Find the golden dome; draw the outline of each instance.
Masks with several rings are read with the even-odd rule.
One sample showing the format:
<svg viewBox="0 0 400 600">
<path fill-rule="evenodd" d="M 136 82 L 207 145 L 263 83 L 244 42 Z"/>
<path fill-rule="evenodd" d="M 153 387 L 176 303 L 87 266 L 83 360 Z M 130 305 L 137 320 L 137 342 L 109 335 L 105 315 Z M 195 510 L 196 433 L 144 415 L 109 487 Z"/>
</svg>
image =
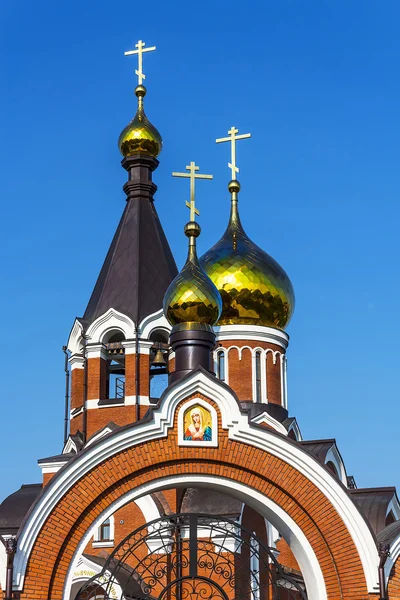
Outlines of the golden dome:
<svg viewBox="0 0 400 600">
<path fill-rule="evenodd" d="M 295 299 L 293 287 L 289 278 L 280 265 L 270 256 L 250 240 L 244 231 L 240 221 L 237 205 L 237 196 L 241 185 L 236 181 L 230 181 L 229 188 L 232 195 L 232 203 L 230 219 L 227 229 L 221 239 L 207 252 L 200 258 L 200 263 L 206 273 L 217 287 L 221 295 L 223 304 L 222 313 L 217 325 L 236 324 L 247 324 L 268 326 L 284 329 L 288 323 L 294 310 Z"/>
<path fill-rule="evenodd" d="M 118 142 L 119 149 L 123 156 L 131 156 L 137 154 L 143 154 L 156 157 L 161 152 L 162 146 L 162 139 L 160 134 L 156 128 L 150 123 L 145 114 L 143 106 L 143 99 L 146 93 L 146 88 L 140 85 L 135 88 L 135 93 L 138 99 L 138 108 L 134 118 L 125 128 L 120 135 Z"/>
<path fill-rule="evenodd" d="M 221 297 L 216 287 L 200 266 L 196 252 L 196 238 L 200 233 L 200 226 L 195 222 L 189 222 L 185 227 L 185 233 L 189 238 L 189 250 L 186 262 L 182 270 L 171 283 L 164 296 L 164 313 L 167 319 L 172 326 L 182 323 L 187 323 L 191 322 L 212 325 L 216 323 L 221 313 L 222 305 Z"/>
</svg>

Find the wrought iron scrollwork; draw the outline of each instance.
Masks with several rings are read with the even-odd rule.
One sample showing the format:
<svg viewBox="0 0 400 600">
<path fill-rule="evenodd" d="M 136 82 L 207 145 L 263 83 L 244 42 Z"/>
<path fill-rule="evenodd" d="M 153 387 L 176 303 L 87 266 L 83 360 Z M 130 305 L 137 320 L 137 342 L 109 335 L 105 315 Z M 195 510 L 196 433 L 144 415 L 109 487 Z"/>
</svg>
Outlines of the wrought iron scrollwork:
<svg viewBox="0 0 400 600">
<path fill-rule="evenodd" d="M 277 560 L 272 550 L 247 529 L 230 519 L 200 514 L 177 514 L 152 521 L 127 536 L 106 560 L 100 573 L 87 581 L 79 593 L 76 600 L 279 600 L 307 600 L 306 592 L 303 584 L 287 573 Z"/>
</svg>

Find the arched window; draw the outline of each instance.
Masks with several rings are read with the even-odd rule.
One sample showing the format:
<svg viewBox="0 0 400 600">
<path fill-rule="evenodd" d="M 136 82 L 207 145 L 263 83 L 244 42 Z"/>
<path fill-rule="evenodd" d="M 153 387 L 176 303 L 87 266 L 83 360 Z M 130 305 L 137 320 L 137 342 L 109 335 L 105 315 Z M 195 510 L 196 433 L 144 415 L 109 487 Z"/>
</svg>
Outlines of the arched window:
<svg viewBox="0 0 400 600">
<path fill-rule="evenodd" d="M 226 357 L 225 359 L 225 354 L 222 350 L 217 353 L 217 371 L 216 375 L 221 381 L 225 381 L 226 379 L 226 372 L 225 363 Z"/>
<path fill-rule="evenodd" d="M 113 515 L 108 518 L 99 526 L 95 532 L 93 542 L 93 547 L 112 547 L 114 544 L 114 517 Z"/>
<path fill-rule="evenodd" d="M 255 401 L 258 402 L 262 402 L 261 381 L 261 353 L 260 351 L 256 351 L 255 356 Z"/>
<path fill-rule="evenodd" d="M 111 525 L 110 520 L 108 517 L 101 525 L 99 529 L 99 540 L 97 541 L 110 541 L 111 539 L 110 535 L 111 533 Z"/>
</svg>

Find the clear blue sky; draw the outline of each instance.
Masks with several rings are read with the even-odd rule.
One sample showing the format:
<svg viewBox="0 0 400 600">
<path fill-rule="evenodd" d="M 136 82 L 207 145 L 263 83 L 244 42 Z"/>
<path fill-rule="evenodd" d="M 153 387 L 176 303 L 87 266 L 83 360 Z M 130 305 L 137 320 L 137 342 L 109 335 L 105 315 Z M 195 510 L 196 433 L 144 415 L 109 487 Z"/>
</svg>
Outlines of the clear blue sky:
<svg viewBox="0 0 400 600">
<path fill-rule="evenodd" d="M 36 459 L 61 452 L 63 433 L 64 383 L 62 350 L 75 317 L 82 315 L 125 203 L 122 188 L 126 176 L 117 147 L 118 135 L 134 114 L 135 59 L 123 55 L 140 37 L 158 50 L 145 58 L 147 114 L 163 135 L 164 147 L 154 181 L 159 185 L 155 203 L 179 266 L 183 263 L 187 247 L 181 230 L 187 218 L 184 202 L 188 193 L 182 181 L 170 176 L 194 159 L 205 173 L 214 173 L 214 181 L 199 183 L 198 196 L 203 232 L 199 242 L 201 254 L 221 236 L 228 218 L 228 148 L 213 143 L 234 124 L 254 137 L 241 143 L 238 154 L 242 187 L 240 210 L 246 232 L 284 267 L 293 281 L 298 305 L 289 328 L 289 412 L 298 418 L 305 439 L 335 437 L 348 469 L 360 487 L 399 484 L 399 352 L 400 316 L 399 303 L 400 79 L 399 2 L 366 0 L 215 2 L 138 2 L 21 0 L 2 4 L 1 30 L 0 154 L 2 203 L 1 235 L 3 292 L 1 298 L 2 451 L 0 455 L 0 497 L 4 497 L 24 483 L 41 481 Z"/>
</svg>

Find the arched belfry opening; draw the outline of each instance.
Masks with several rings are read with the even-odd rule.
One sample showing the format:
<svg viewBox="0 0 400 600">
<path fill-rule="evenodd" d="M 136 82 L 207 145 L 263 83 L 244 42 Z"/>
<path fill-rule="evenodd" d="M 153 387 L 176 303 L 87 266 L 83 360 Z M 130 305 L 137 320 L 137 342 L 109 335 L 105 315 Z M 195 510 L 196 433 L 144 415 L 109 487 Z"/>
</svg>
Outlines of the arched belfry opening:
<svg viewBox="0 0 400 600">
<path fill-rule="evenodd" d="M 115 400 L 122 403 L 124 401 L 125 393 L 125 350 L 122 343 L 125 339 L 124 334 L 120 331 L 111 331 L 106 336 L 102 342 L 105 344 L 107 356 L 106 369 L 105 400 Z"/>
<path fill-rule="evenodd" d="M 153 343 L 150 352 L 150 370 L 149 374 L 150 386 L 150 402 L 156 403 L 168 385 L 169 361 L 170 347 L 168 341 L 168 332 L 162 329 L 156 329 L 150 333 L 150 339 Z"/>
<path fill-rule="evenodd" d="M 307 595 L 303 584 L 280 565 L 276 557 L 276 551 L 260 536 L 237 520 L 203 513 L 181 513 L 163 516 L 138 528 L 123 539 L 105 561 L 102 569 L 82 586 L 74 600 L 117 599 L 168 600 L 306 600 Z"/>
</svg>

